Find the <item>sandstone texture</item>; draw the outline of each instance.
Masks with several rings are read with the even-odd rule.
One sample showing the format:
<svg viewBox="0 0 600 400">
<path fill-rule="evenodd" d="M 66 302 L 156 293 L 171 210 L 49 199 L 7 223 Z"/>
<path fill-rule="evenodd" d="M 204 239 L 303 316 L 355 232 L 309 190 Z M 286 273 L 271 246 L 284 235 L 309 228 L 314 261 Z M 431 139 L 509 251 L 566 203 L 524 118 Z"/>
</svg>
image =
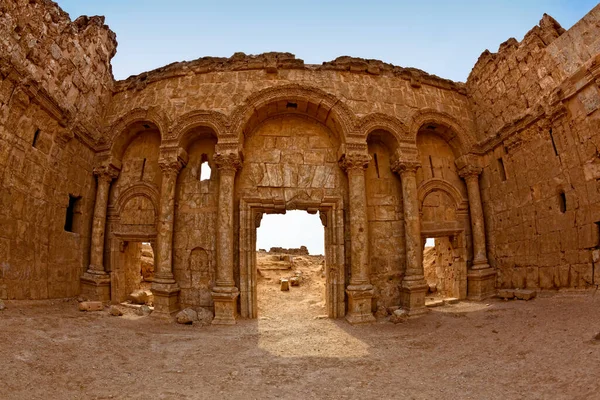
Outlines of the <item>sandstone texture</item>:
<svg viewBox="0 0 600 400">
<path fill-rule="evenodd" d="M 43 299 L 81 296 L 93 300 L 120 303 L 136 290 L 150 290 L 156 316 L 172 316 L 182 309 L 207 309 L 215 314 L 211 324 L 234 324 L 237 318 L 258 318 L 256 234 L 263 214 L 299 210 L 319 215 L 324 229 L 325 315 L 358 324 L 373 322 L 378 309 L 400 306 L 404 316 L 425 314 L 425 300 L 435 286 L 436 296 L 480 300 L 496 294 L 497 289 L 583 289 L 597 287 L 600 277 L 600 88 L 600 5 L 567 31 L 547 14 L 520 42 L 509 38 L 495 53 L 484 51 L 465 83 L 454 82 L 411 68 L 398 67 L 376 60 L 343 57 L 318 65 L 308 65 L 290 53 L 236 54 L 228 58 L 207 57 L 173 64 L 120 81 L 113 79 L 110 62 L 117 49 L 116 35 L 104 24 L 104 17 L 79 17 L 74 21 L 50 0 L 0 0 L 0 299 Z M 424 238 L 435 238 L 435 263 L 423 263 Z M 292 265 L 304 250 L 300 249 L 283 261 Z M 210 168 L 210 178 L 200 178 Z"/>
</svg>

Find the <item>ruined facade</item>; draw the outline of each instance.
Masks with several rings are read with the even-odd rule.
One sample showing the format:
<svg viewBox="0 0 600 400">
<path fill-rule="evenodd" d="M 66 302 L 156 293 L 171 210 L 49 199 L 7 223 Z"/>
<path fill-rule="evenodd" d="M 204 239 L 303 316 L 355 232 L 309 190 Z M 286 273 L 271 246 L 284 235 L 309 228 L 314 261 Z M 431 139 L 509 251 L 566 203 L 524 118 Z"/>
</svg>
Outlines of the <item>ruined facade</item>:
<svg viewBox="0 0 600 400">
<path fill-rule="evenodd" d="M 455 253 L 456 281 L 451 282 L 459 298 L 482 299 L 495 293 L 496 288 L 585 288 L 598 284 L 600 201 L 600 5 L 566 32 L 548 15 L 519 42 L 510 38 L 496 53 L 484 52 L 465 83 L 456 83 L 414 69 L 397 67 L 378 61 L 343 57 L 318 65 L 307 65 L 289 53 L 271 53 L 255 56 L 210 57 L 170 65 L 116 82 L 109 63 L 116 51 L 116 37 L 100 17 L 81 17 L 73 21 L 50 0 L 1 0 L 0 11 L 0 299 L 42 299 L 82 295 L 102 300 L 118 300 L 116 285 L 128 256 L 127 246 L 151 242 L 155 258 L 152 287 L 156 315 L 168 315 L 182 307 L 212 307 L 216 323 L 234 323 L 236 316 L 256 318 L 256 230 L 263 214 L 298 209 L 319 214 L 324 226 L 328 313 L 331 318 L 346 317 L 351 323 L 370 322 L 377 307 L 402 306 L 411 316 L 423 313 L 426 288 L 422 260 L 424 238 L 445 238 Z M 210 178 L 201 179 L 201 168 L 210 166 Z"/>
</svg>

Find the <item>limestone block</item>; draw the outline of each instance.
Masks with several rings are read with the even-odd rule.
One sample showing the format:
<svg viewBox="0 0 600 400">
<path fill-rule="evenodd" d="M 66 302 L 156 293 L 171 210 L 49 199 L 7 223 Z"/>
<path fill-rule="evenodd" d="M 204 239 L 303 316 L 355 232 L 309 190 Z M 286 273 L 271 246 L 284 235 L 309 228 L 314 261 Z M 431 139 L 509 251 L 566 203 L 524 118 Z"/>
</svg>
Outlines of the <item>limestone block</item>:
<svg viewBox="0 0 600 400">
<path fill-rule="evenodd" d="M 518 289 L 514 291 L 514 294 L 517 299 L 524 300 L 528 300 L 532 299 L 536 297 L 537 293 L 535 290 L 519 289 Z"/>
<path fill-rule="evenodd" d="M 195 310 L 190 308 L 187 308 L 177 313 L 176 318 L 176 322 L 180 324 L 193 324 L 194 322 L 198 321 L 198 314 Z"/>
<path fill-rule="evenodd" d="M 100 311 L 104 310 L 104 306 L 103 306 L 102 302 L 96 301 L 87 301 L 79 303 L 79 310 L 82 311 Z"/>
<path fill-rule="evenodd" d="M 280 284 L 280 290 L 283 291 L 289 291 L 289 280 L 287 279 L 281 279 Z"/>
<path fill-rule="evenodd" d="M 513 299 L 515 296 L 515 291 L 512 289 L 501 289 L 499 290 L 498 291 L 498 297 L 506 300 L 509 299 Z"/>
</svg>

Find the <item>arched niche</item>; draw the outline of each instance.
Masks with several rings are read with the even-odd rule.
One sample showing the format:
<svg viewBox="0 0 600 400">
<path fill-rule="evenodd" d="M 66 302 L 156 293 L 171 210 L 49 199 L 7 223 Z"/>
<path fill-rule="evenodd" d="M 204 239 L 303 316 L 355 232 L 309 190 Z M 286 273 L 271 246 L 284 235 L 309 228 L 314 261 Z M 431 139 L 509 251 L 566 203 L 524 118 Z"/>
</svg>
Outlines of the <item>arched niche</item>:
<svg viewBox="0 0 600 400">
<path fill-rule="evenodd" d="M 110 131 L 112 135 L 110 141 L 110 153 L 113 158 L 117 160 L 121 160 L 126 150 L 134 139 L 141 134 L 147 132 L 157 132 L 160 139 L 159 146 L 163 136 L 168 129 L 169 123 L 168 119 L 155 110 L 135 109 L 122 116 L 111 126 Z"/>
</svg>

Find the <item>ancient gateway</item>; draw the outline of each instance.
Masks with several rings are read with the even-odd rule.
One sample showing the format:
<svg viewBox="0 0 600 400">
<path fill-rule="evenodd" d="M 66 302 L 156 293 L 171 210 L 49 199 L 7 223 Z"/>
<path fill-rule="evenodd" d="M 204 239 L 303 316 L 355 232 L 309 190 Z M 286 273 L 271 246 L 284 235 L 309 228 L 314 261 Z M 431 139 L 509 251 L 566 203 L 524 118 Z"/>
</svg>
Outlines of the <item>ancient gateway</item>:
<svg viewBox="0 0 600 400">
<path fill-rule="evenodd" d="M 1 0 L 0 5 L 0 299 L 42 299 L 81 296 L 104 301 L 120 302 L 130 286 L 126 265 L 143 243 L 152 243 L 155 260 L 152 284 L 156 315 L 167 316 L 186 306 L 214 308 L 214 323 L 231 324 L 238 318 L 257 318 L 256 231 L 264 214 L 295 210 L 318 213 L 324 226 L 327 315 L 354 323 L 371 322 L 378 307 L 401 306 L 410 316 L 423 313 L 427 286 L 422 259 L 425 238 L 444 239 L 453 261 L 452 273 L 445 277 L 444 286 L 455 298 L 479 300 L 495 294 L 498 288 L 585 289 L 600 283 L 600 5 L 567 31 L 547 14 L 520 42 L 509 38 L 496 53 L 483 52 L 466 83 L 454 82 L 411 68 L 398 67 L 379 61 L 345 57 L 311 66 L 285 52 L 252 56 L 238 53 L 229 58 L 208 57 L 173 64 L 120 81 L 113 79 L 110 63 L 118 43 L 102 17 L 79 17 L 74 21 L 50 0 Z M 201 168 L 211 168 L 210 177 L 201 178 Z"/>
</svg>

